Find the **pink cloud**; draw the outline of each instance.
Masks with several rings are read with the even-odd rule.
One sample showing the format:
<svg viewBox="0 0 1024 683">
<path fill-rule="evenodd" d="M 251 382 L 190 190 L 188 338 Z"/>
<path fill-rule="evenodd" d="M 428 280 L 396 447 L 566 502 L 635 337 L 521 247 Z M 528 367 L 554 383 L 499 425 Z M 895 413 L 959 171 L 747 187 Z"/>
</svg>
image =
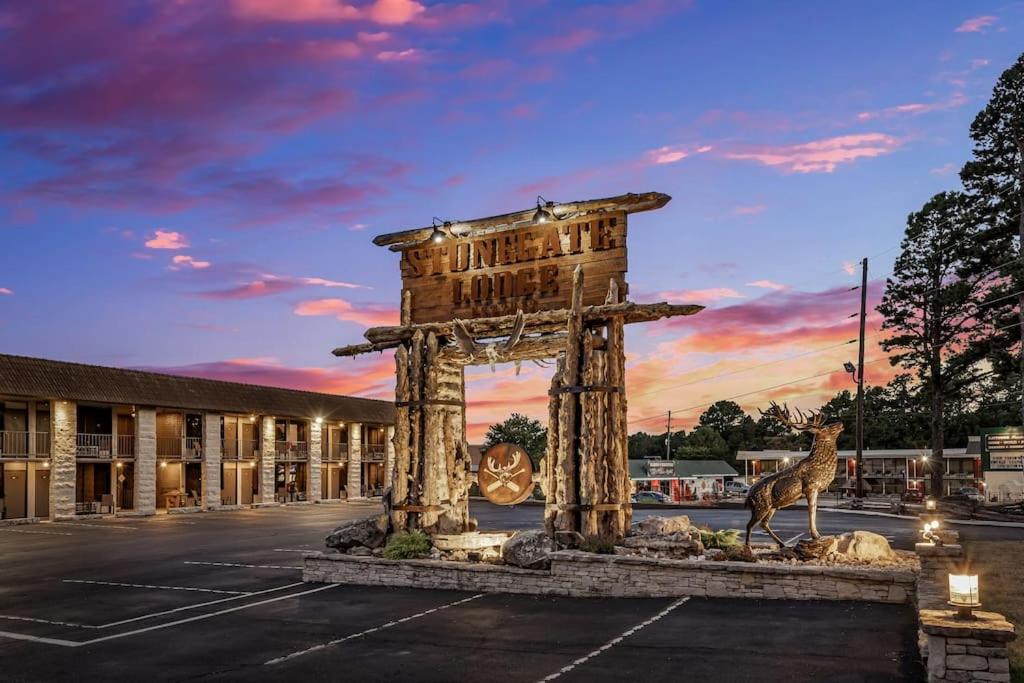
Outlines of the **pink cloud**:
<svg viewBox="0 0 1024 683">
<path fill-rule="evenodd" d="M 415 48 L 409 48 L 401 51 L 382 51 L 378 53 L 376 57 L 379 61 L 386 62 L 398 62 L 415 61 L 421 59 L 422 53 Z"/>
<path fill-rule="evenodd" d="M 930 173 L 937 175 L 948 175 L 956 170 L 957 166 L 951 162 L 942 165 L 942 166 L 930 169 Z"/>
<path fill-rule="evenodd" d="M 199 292 L 197 296 L 204 298 L 216 300 L 244 300 L 271 296 L 295 290 L 305 286 L 317 286 L 329 288 L 364 289 L 363 285 L 343 281 L 339 281 L 316 277 L 297 277 L 265 273 L 260 275 L 258 279 L 229 288 Z"/>
<path fill-rule="evenodd" d="M 391 38 L 391 34 L 387 32 L 382 31 L 380 32 L 358 32 L 357 35 L 359 42 L 366 43 L 376 43 L 385 42 Z"/>
<path fill-rule="evenodd" d="M 842 268 L 845 273 L 849 275 L 853 275 L 856 270 L 856 266 L 851 262 L 843 262 Z"/>
<path fill-rule="evenodd" d="M 680 148 L 668 146 L 663 146 L 656 149 L 648 151 L 646 154 L 647 161 L 652 164 L 671 164 L 682 160 L 689 156 L 688 152 Z"/>
<path fill-rule="evenodd" d="M 768 166 L 795 173 L 831 173 L 841 164 L 854 162 L 859 159 L 876 157 L 891 153 L 900 147 L 901 142 L 898 138 L 880 133 L 864 133 L 840 136 L 798 144 L 775 146 L 764 146 L 747 150 L 728 152 L 724 156 L 729 159 L 753 161 Z"/>
<path fill-rule="evenodd" d="M 0 287 L 0 295 L 9 296 L 13 295 L 14 294 L 13 290 L 10 289 L 6 287 Z"/>
<path fill-rule="evenodd" d="M 914 116 L 959 107 L 967 103 L 968 99 L 962 92 L 956 92 L 944 101 L 925 103 L 907 103 L 893 106 L 877 111 L 867 111 L 857 114 L 857 120 L 864 121 L 902 115 Z"/>
<path fill-rule="evenodd" d="M 314 367 L 290 367 L 273 358 L 239 358 L 180 366 L 139 368 L 179 375 L 270 386 L 341 395 L 358 395 L 388 400 L 393 398 L 394 380 L 394 362 L 389 353 L 382 356 L 363 357 L 350 360 L 345 365 L 326 368 Z"/>
<path fill-rule="evenodd" d="M 175 231 L 166 231 L 157 229 L 152 237 L 145 242 L 146 247 L 152 249 L 162 249 L 175 250 L 185 248 L 189 246 L 189 242 L 186 236 L 182 233 Z"/>
<path fill-rule="evenodd" d="M 755 205 L 738 206 L 733 208 L 733 213 L 739 215 L 745 215 L 747 216 L 758 215 L 766 211 L 768 207 L 763 204 L 757 204 Z"/>
<path fill-rule="evenodd" d="M 768 279 L 762 279 L 746 283 L 747 286 L 773 290 L 776 291 L 780 291 L 788 289 L 788 286 Z"/>
<path fill-rule="evenodd" d="M 211 265 L 210 261 L 197 260 L 188 255 L 175 255 L 172 260 L 172 269 L 189 268 L 199 270 L 208 269 Z"/>
<path fill-rule="evenodd" d="M 264 20 L 294 22 L 354 21 L 362 17 L 360 9 L 340 0 L 233 0 L 232 4 L 235 14 L 240 18 L 250 20 Z"/>
<path fill-rule="evenodd" d="M 971 18 L 964 21 L 953 30 L 956 32 L 962 33 L 971 32 L 984 32 L 984 30 L 997 22 L 998 18 L 992 15 L 985 15 Z"/>
<path fill-rule="evenodd" d="M 412 21 L 425 11 L 425 7 L 420 3 L 414 0 L 377 0 L 367 7 L 367 16 L 374 22 L 387 25 L 399 25 L 408 23 Z"/>
<path fill-rule="evenodd" d="M 657 298 L 671 303 L 684 303 L 688 304 L 710 302 L 726 299 L 744 298 L 744 295 L 734 289 L 726 287 L 718 287 L 705 289 L 685 290 L 663 291 L 657 294 Z"/>
<path fill-rule="evenodd" d="M 534 51 L 540 53 L 565 53 L 574 52 L 598 40 L 602 36 L 597 30 L 589 28 L 574 28 L 563 34 L 546 36 L 538 39 L 534 45 Z"/>
<path fill-rule="evenodd" d="M 327 298 L 299 302 L 292 311 L 298 316 L 320 316 L 333 317 L 340 321 L 351 322 L 369 327 L 373 326 L 394 325 L 398 323 L 399 317 L 398 311 L 395 307 L 373 304 L 356 304 L 340 298 Z"/>
</svg>

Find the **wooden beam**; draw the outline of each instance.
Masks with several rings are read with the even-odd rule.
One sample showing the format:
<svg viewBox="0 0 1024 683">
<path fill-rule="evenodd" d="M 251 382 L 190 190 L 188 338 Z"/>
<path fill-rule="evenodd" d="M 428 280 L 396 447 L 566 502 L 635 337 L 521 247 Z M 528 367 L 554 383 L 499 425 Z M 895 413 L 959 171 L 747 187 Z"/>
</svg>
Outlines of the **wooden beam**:
<svg viewBox="0 0 1024 683">
<path fill-rule="evenodd" d="M 665 302 L 646 304 L 626 302 L 585 307 L 582 313 L 583 321 L 588 324 L 605 321 L 614 317 L 622 317 L 624 324 L 654 321 L 668 317 L 693 315 L 702 311 L 704 307 L 699 305 L 676 305 Z M 451 322 L 439 322 L 414 325 L 369 328 L 364 335 L 373 346 L 409 340 L 417 329 L 448 337 L 453 334 Z M 570 314 L 568 308 L 525 314 L 526 330 L 527 334 L 564 331 Z M 476 338 L 487 338 L 504 336 L 510 332 L 515 322 L 516 315 L 464 320 L 468 330 Z M 374 347 L 367 350 L 380 350 Z"/>
<path fill-rule="evenodd" d="M 558 219 L 568 218 L 600 211 L 619 210 L 631 213 L 658 209 L 666 205 L 672 199 L 669 195 L 657 192 L 631 193 L 612 197 L 555 204 L 553 212 Z M 531 220 L 536 210 L 536 206 L 525 210 L 465 221 L 453 221 L 449 227 L 453 234 L 463 236 L 472 234 L 479 230 L 492 229 L 504 226 L 511 227 Z M 434 225 L 379 235 L 372 240 L 376 246 L 390 246 L 394 252 L 429 239 L 436 226 Z"/>
<path fill-rule="evenodd" d="M 396 348 L 402 344 L 401 340 L 381 343 L 364 343 L 335 348 L 332 352 L 333 355 L 340 357 L 354 356 L 372 352 L 381 352 L 387 349 Z"/>
</svg>

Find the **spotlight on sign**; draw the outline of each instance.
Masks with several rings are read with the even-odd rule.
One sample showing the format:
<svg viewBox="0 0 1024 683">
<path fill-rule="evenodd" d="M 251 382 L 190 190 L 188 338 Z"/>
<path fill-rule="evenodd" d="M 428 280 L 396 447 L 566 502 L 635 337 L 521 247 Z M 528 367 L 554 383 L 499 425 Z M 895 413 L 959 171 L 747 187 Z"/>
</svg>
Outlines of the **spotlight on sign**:
<svg viewBox="0 0 1024 683">
<path fill-rule="evenodd" d="M 536 210 L 532 218 L 532 224 L 539 224 L 551 221 L 556 220 L 553 210 L 554 202 L 545 200 L 541 195 L 537 196 Z"/>
<path fill-rule="evenodd" d="M 978 576 L 973 574 L 952 574 L 948 575 L 949 589 L 949 604 L 957 609 L 957 619 L 972 620 L 976 618 L 972 610 L 981 606 L 980 600 Z"/>
</svg>

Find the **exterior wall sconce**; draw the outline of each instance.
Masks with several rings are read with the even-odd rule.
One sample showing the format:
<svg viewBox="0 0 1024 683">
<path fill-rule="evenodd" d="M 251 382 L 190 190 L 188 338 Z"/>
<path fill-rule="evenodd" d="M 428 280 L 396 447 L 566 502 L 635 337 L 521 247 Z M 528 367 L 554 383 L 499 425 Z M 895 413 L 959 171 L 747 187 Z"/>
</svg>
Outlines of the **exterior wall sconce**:
<svg viewBox="0 0 1024 683">
<path fill-rule="evenodd" d="M 922 536 L 924 540 L 938 546 L 942 546 L 943 542 L 941 537 L 935 533 L 939 526 L 939 520 L 934 520 L 925 523 L 922 532 Z"/>
<path fill-rule="evenodd" d="M 972 610 L 981 606 L 980 600 L 978 576 L 974 574 L 952 574 L 948 575 L 949 589 L 949 604 L 957 609 L 957 618 L 963 620 L 972 620 L 977 619 Z"/>
<path fill-rule="evenodd" d="M 932 512 L 936 511 L 936 501 L 932 498 L 928 498 L 925 502 L 925 507 L 927 511 Z"/>
<path fill-rule="evenodd" d="M 160 467 L 162 468 L 166 468 L 167 466 L 167 462 L 165 461 L 161 461 L 160 463 Z"/>
<path fill-rule="evenodd" d="M 430 235 L 429 240 L 435 244 L 439 244 L 445 241 L 450 233 L 451 223 L 448 221 L 440 221 L 442 220 L 434 216 L 433 221 L 433 230 Z"/>
<path fill-rule="evenodd" d="M 316 417 L 315 420 L 315 424 L 320 425 L 323 423 L 323 418 L 321 417 Z"/>
</svg>

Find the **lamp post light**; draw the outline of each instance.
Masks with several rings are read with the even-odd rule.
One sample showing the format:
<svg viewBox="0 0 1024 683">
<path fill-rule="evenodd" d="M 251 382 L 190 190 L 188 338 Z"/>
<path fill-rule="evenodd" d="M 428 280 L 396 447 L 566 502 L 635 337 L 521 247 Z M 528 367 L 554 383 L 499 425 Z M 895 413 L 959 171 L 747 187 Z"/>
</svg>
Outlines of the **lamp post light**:
<svg viewBox="0 0 1024 683">
<path fill-rule="evenodd" d="M 547 200 L 538 194 L 536 201 L 536 210 L 532 218 L 532 224 L 538 224 L 545 223 L 556 219 L 554 212 L 554 202 Z"/>
<path fill-rule="evenodd" d="M 957 619 L 964 620 L 973 620 L 977 619 L 972 610 L 981 606 L 979 589 L 978 574 L 952 574 L 948 575 L 949 595 L 949 604 L 957 609 Z"/>
<path fill-rule="evenodd" d="M 855 463 L 856 497 L 861 499 L 864 495 L 863 472 L 863 440 L 864 434 L 863 423 L 864 401 L 863 383 L 864 378 L 863 365 L 864 313 L 862 300 L 861 323 L 861 334 L 859 358 L 859 365 L 854 365 L 851 361 L 844 362 L 844 369 L 857 385 L 856 418 L 856 459 Z M 866 276 L 866 260 L 865 262 L 865 278 Z"/>
</svg>

